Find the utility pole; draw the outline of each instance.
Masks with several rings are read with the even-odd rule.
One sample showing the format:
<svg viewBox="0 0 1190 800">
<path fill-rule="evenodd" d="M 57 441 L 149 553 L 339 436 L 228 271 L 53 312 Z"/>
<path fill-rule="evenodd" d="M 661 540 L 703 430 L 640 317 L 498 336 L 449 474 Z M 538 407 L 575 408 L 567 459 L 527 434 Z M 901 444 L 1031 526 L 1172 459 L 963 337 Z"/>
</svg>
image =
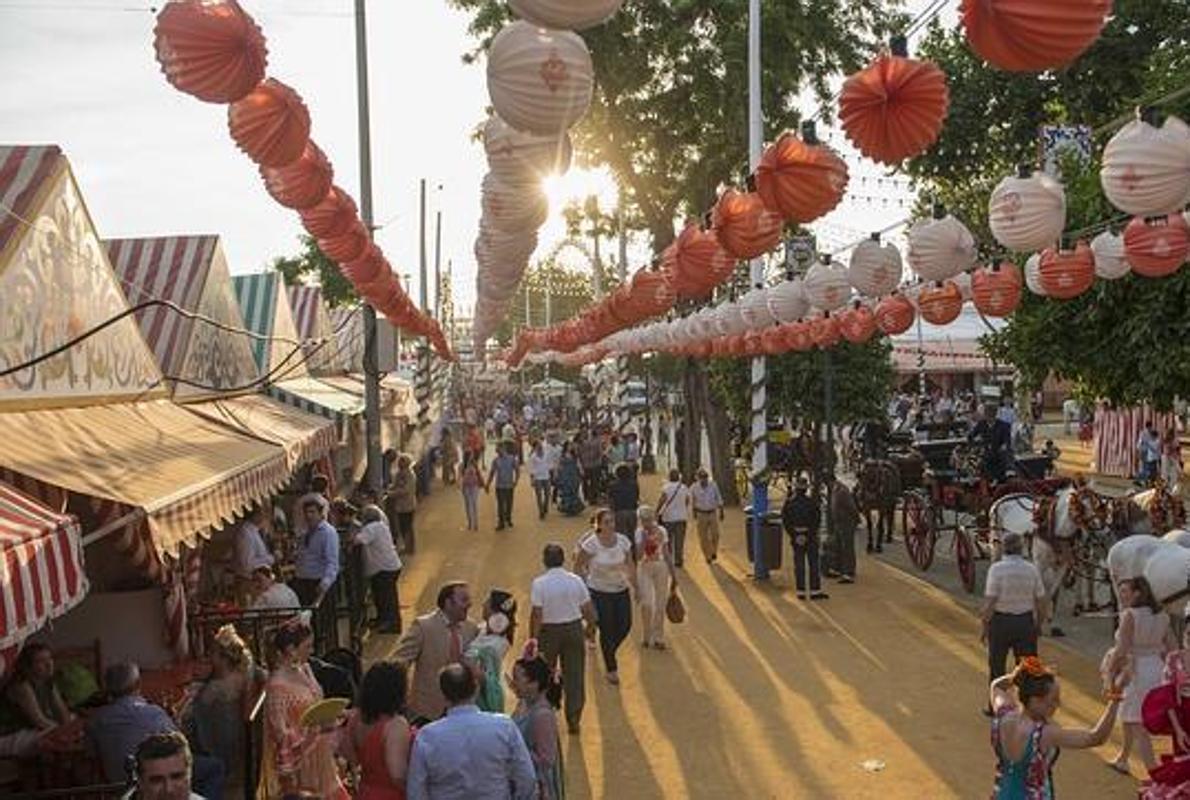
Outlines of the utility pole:
<svg viewBox="0 0 1190 800">
<path fill-rule="evenodd" d="M 365 396 L 366 484 L 371 490 L 379 492 L 383 485 L 380 419 L 380 404 L 377 341 L 377 316 L 374 308 L 366 302 L 363 307 Z M 370 124 L 366 16 L 366 0 L 355 0 L 355 24 L 357 83 L 358 129 L 360 168 L 360 211 L 363 224 L 371 238 L 374 232 L 370 146 Z"/>
<path fill-rule="evenodd" d="M 417 367 L 415 379 L 415 392 L 418 405 L 418 430 L 424 435 L 429 427 L 431 393 L 430 380 L 430 355 L 428 347 L 424 340 L 418 345 L 417 356 Z M 430 314 L 429 298 L 426 229 L 426 182 L 424 178 L 420 180 L 419 211 L 419 254 L 420 304 L 423 313 Z M 423 440 L 422 445 L 428 451 L 427 443 Z"/>
<path fill-rule="evenodd" d="M 631 410 L 628 405 L 627 397 L 629 376 L 628 367 L 628 360 L 625 355 L 616 356 L 617 385 L 619 405 L 619 422 L 617 428 L 621 435 L 630 423 L 631 419 Z M 616 217 L 619 239 L 619 261 L 617 266 L 621 287 L 627 282 L 627 237 L 622 208 L 618 207 Z"/>
<path fill-rule="evenodd" d="M 753 578 L 759 581 L 768 579 L 769 574 L 763 551 L 765 525 L 768 511 L 767 412 L 766 359 L 763 354 L 751 359 L 751 441 L 753 450 L 751 471 L 752 493 L 752 512 Z M 748 120 L 749 162 L 751 171 L 755 172 L 760 162 L 763 144 L 763 122 L 761 102 L 761 0 L 749 0 L 748 45 Z M 765 275 L 763 259 L 751 260 L 749 269 L 750 285 L 754 288 L 763 288 Z"/>
<path fill-rule="evenodd" d="M 434 317 L 441 323 L 441 311 L 442 307 L 441 288 L 441 272 L 440 270 L 441 256 L 442 213 L 440 209 L 436 213 L 434 259 L 434 285 L 435 289 L 434 300 Z"/>
</svg>

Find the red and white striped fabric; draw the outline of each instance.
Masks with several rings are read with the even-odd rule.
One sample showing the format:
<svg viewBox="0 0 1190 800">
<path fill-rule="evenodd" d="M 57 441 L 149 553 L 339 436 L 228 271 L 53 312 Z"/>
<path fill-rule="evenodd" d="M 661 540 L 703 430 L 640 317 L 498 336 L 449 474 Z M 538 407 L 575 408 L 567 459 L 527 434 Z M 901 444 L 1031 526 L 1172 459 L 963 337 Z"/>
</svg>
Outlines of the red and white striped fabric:
<svg viewBox="0 0 1190 800">
<path fill-rule="evenodd" d="M 17 239 L 16 235 L 26 229 L 20 218 L 28 219 L 35 212 L 39 197 L 48 180 L 56 174 L 64 159 L 59 147 L 51 146 L 0 146 L 0 211 L 6 211 L 0 214 L 0 253 L 4 252 L 12 240 Z"/>
<path fill-rule="evenodd" d="M 0 483 L 0 652 L 13 647 L 47 623 L 75 606 L 86 595 L 88 584 L 84 571 L 81 537 L 77 520 L 72 516 L 56 512 L 7 484 Z"/>
<path fill-rule="evenodd" d="M 189 311 L 196 311 L 218 241 L 215 235 L 104 240 L 104 245 L 130 305 L 153 299 L 168 300 Z M 186 347 L 193 321 L 164 306 L 154 306 L 138 312 L 136 320 L 163 373 L 167 375 L 181 375 Z"/>
<path fill-rule="evenodd" d="M 1096 408 L 1093 426 L 1094 463 L 1096 471 L 1103 474 L 1131 478 L 1138 474 L 1140 466 L 1137 444 L 1146 422 L 1152 421 L 1158 433 L 1163 435 L 1170 428 L 1177 428 L 1178 422 L 1175 413 L 1157 412 L 1146 405 L 1121 409 Z"/>
</svg>

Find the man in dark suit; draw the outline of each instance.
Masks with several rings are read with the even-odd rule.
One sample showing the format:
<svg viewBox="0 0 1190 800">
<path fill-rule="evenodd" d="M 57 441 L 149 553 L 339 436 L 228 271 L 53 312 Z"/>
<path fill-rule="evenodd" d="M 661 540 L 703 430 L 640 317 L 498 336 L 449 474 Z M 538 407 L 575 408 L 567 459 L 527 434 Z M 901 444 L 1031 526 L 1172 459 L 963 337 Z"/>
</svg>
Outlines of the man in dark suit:
<svg viewBox="0 0 1190 800">
<path fill-rule="evenodd" d="M 982 416 L 968 434 L 968 441 L 983 447 L 983 471 L 986 476 L 996 482 L 1004 481 L 1011 449 L 1011 426 L 1005 421 L 997 418 L 996 409 L 991 405 L 985 405 L 982 410 Z"/>
<path fill-rule="evenodd" d="M 782 520 L 785 531 L 792 541 L 797 592 L 800 599 L 825 599 L 829 596 L 821 590 L 821 582 L 819 558 L 819 538 L 820 512 L 817 502 L 807 494 L 808 482 L 804 476 L 799 475 L 796 480 L 794 493 L 788 497 L 782 509 Z M 809 591 L 806 587 L 807 567 L 809 571 Z"/>
</svg>

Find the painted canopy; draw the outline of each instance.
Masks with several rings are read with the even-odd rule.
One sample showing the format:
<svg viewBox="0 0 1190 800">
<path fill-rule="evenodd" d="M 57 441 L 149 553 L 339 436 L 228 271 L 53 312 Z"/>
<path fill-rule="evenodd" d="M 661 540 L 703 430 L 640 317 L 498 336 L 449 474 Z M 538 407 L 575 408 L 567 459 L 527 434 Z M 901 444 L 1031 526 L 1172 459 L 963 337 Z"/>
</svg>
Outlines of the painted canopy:
<svg viewBox="0 0 1190 800">
<path fill-rule="evenodd" d="M 127 310 L 127 300 L 105 254 L 65 156 L 57 146 L 0 146 L 0 202 L 12 212 L 0 216 L 0 368 L 11 368 L 62 345 Z M 53 405 L 81 405 L 153 397 L 163 394 L 160 371 L 134 320 L 129 316 L 49 359 L 0 379 L 0 408 L 29 408 Z"/>
<path fill-rule="evenodd" d="M 192 318 L 167 305 L 148 306 L 136 315 L 142 333 L 176 399 L 191 399 L 221 392 L 249 390 L 260 374 L 252 349 L 255 340 L 241 331 L 245 326 L 233 290 L 229 269 L 217 235 L 199 235 L 105 240 L 108 255 L 130 301 L 135 304 L 148 300 L 165 300 L 198 318 Z"/>
</svg>

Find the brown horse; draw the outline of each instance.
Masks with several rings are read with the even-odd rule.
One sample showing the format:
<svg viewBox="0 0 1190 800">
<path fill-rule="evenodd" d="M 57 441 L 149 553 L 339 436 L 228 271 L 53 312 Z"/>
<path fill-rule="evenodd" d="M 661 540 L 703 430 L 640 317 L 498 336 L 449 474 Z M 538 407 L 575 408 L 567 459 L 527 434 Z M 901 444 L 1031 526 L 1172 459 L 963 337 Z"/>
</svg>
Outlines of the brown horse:
<svg viewBox="0 0 1190 800">
<path fill-rule="evenodd" d="M 890 460 L 873 459 L 864 462 L 857 477 L 855 492 L 856 503 L 865 520 L 868 533 L 867 552 L 883 552 L 883 541 L 892 542 L 894 511 L 902 490 L 900 471 Z M 872 512 L 876 512 L 875 539 L 873 544 L 873 525 Z"/>
</svg>

